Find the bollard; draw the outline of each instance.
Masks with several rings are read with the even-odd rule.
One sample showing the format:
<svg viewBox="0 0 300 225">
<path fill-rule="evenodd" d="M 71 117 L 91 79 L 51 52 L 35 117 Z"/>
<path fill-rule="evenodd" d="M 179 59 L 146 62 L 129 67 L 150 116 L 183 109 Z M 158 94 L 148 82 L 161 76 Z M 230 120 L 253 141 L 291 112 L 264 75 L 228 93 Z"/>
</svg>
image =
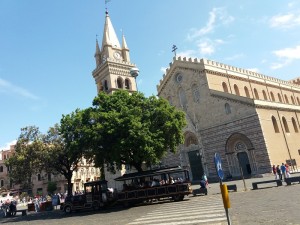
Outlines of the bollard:
<svg viewBox="0 0 300 225">
<path fill-rule="evenodd" d="M 220 187 L 222 195 L 224 207 L 226 209 L 230 208 L 230 203 L 228 191 L 227 186 L 226 184 L 222 184 L 221 186 L 220 184 Z"/>
</svg>

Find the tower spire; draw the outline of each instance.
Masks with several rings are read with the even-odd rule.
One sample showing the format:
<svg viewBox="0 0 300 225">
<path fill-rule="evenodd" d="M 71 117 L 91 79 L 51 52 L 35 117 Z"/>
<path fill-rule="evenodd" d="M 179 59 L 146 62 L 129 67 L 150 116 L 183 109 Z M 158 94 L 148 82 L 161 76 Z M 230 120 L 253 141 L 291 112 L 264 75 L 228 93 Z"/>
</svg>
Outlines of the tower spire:
<svg viewBox="0 0 300 225">
<path fill-rule="evenodd" d="M 95 57 L 96 63 L 97 66 L 101 64 L 101 53 L 98 42 L 97 35 L 96 36 L 96 49 L 94 57 Z"/>
<path fill-rule="evenodd" d="M 114 48 L 120 48 L 120 44 L 114 29 L 112 24 L 107 10 L 106 11 L 105 23 L 104 28 L 102 44 L 102 50 L 105 45 L 110 45 Z"/>
</svg>

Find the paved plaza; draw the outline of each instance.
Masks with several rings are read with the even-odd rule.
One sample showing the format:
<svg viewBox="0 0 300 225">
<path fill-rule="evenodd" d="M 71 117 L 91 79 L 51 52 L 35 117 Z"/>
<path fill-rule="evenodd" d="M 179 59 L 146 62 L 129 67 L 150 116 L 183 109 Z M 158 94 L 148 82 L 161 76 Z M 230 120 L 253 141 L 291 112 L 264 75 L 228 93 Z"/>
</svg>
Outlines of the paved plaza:
<svg viewBox="0 0 300 225">
<path fill-rule="evenodd" d="M 227 224 L 225 212 L 223 206 L 220 192 L 219 183 L 211 183 L 208 190 L 209 192 L 207 196 L 190 196 L 181 202 L 154 203 L 149 205 L 143 205 L 126 209 L 120 206 L 106 209 L 99 212 L 88 211 L 75 213 L 67 216 L 62 212 L 58 210 L 38 213 L 30 212 L 27 217 L 19 215 L 11 218 L 1 218 L 0 222 L 4 224 L 16 224 L 20 225 L 31 224 L 46 225 L 55 224 L 70 225 L 74 224 L 79 225 L 94 225 L 98 224 L 105 225 L 166 225 L 205 224 L 216 224 L 223 225 Z M 231 206 L 229 213 L 232 225 L 291 225 L 300 224 L 299 201 L 300 203 L 300 184 L 294 184 L 288 187 L 283 181 L 283 186 L 278 187 L 274 184 L 264 184 L 257 190 L 252 190 L 252 182 L 274 179 L 272 175 L 259 178 L 246 179 L 245 182 L 247 190 L 244 190 L 244 184 L 242 180 L 226 182 L 224 183 L 237 185 L 237 192 L 229 192 Z M 193 189 L 198 188 L 198 185 L 193 185 Z M 298 173 L 293 176 L 299 176 Z"/>
</svg>

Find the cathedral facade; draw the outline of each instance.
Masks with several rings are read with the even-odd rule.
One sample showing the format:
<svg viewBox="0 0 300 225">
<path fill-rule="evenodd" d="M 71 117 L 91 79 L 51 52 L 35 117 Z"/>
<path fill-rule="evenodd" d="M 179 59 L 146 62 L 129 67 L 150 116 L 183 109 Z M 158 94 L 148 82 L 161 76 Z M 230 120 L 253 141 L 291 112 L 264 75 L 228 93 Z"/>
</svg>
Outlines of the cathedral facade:
<svg viewBox="0 0 300 225">
<path fill-rule="evenodd" d="M 214 153 L 220 153 L 222 161 L 222 165 L 225 175 L 229 177 L 252 176 L 271 172 L 272 165 L 290 164 L 292 170 L 296 170 L 300 161 L 300 80 L 285 81 L 270 77 L 254 72 L 206 59 L 197 59 L 174 57 L 173 61 L 157 87 L 158 96 L 166 99 L 175 107 L 185 112 L 188 124 L 184 131 L 185 140 L 184 144 L 178 147 L 178 154 L 170 155 L 164 159 L 163 163 L 169 165 L 179 165 L 189 170 L 193 180 L 200 180 L 204 172 L 210 177 L 217 177 L 214 162 Z"/>
</svg>

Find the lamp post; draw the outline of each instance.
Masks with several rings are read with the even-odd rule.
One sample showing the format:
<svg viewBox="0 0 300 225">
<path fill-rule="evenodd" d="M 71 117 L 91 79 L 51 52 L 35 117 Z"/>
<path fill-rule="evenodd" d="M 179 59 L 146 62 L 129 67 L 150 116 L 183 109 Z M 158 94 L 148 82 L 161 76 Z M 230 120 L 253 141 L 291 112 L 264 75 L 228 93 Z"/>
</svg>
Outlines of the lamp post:
<svg viewBox="0 0 300 225">
<path fill-rule="evenodd" d="M 238 157 L 237 153 L 235 153 L 236 158 L 238 162 L 239 167 L 241 176 L 243 181 L 244 187 L 244 191 L 245 191 L 249 190 L 247 189 L 244 177 L 242 168 L 240 162 L 239 158 Z"/>
<path fill-rule="evenodd" d="M 138 92 L 138 86 L 137 85 L 136 78 L 139 74 L 139 69 L 135 67 L 133 68 L 130 69 L 130 74 L 133 78 L 134 77 L 136 85 L 136 89 Z"/>
</svg>

